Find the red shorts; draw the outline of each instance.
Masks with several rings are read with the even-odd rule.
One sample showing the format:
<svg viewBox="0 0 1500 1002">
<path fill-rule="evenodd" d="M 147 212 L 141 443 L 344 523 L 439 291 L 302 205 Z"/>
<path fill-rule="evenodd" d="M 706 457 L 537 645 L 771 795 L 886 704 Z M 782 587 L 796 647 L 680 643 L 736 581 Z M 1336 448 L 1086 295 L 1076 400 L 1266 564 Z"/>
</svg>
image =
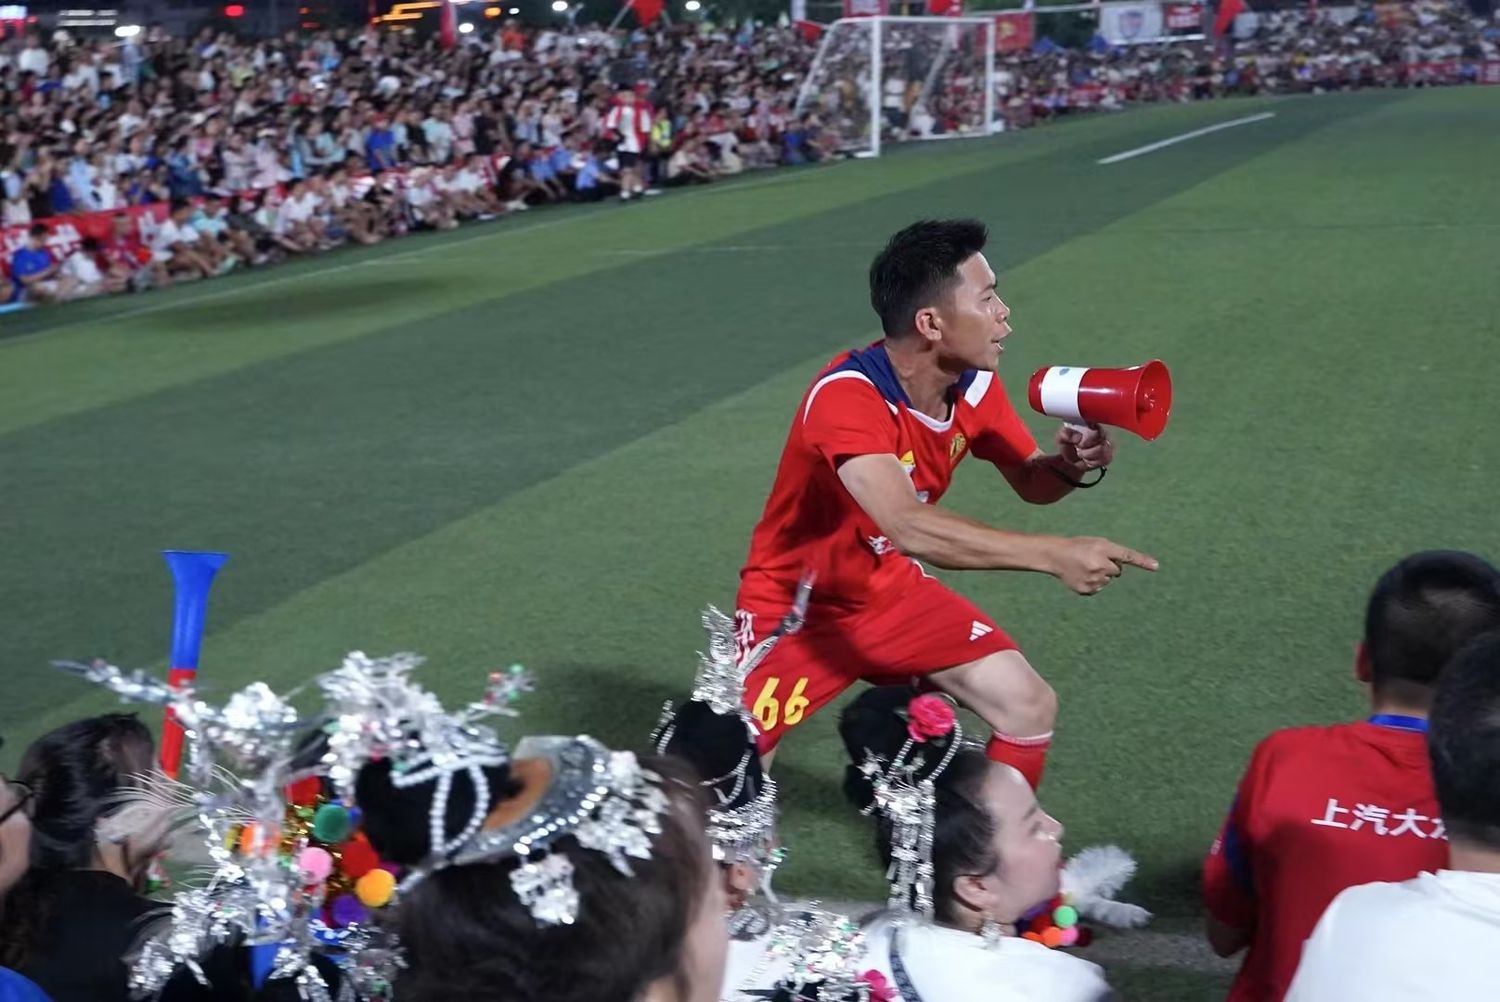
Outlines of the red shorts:
<svg viewBox="0 0 1500 1002">
<path fill-rule="evenodd" d="M 979 608 L 932 577 L 922 577 L 912 587 L 902 588 L 858 612 L 821 619 L 815 606 L 801 631 L 782 639 L 747 679 L 744 698 L 759 724 L 761 753 L 773 749 L 787 730 L 805 721 L 859 679 L 876 685 L 901 684 L 999 652 L 1019 649 L 1013 639 Z M 786 611 L 782 609 L 739 609 L 736 614 L 737 648 L 740 656 L 775 630 Z"/>
</svg>

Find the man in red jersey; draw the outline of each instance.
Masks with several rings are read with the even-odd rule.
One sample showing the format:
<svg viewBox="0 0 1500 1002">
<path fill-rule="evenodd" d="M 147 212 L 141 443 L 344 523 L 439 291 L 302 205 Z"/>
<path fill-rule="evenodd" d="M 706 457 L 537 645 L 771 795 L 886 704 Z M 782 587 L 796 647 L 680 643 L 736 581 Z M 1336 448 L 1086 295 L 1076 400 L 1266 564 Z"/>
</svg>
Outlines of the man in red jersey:
<svg viewBox="0 0 1500 1002">
<path fill-rule="evenodd" d="M 1080 477 L 1109 465 L 1114 447 L 1102 429 L 1060 429 L 1057 454 L 1044 455 L 1012 408 L 994 371 L 1012 328 L 983 251 L 988 232 L 977 220 L 921 221 L 896 234 L 870 267 L 871 298 L 886 336 L 870 347 L 840 354 L 820 373 L 798 406 L 765 511 L 754 530 L 737 600 L 738 642 L 747 650 L 773 631 L 806 573 L 816 578 L 803 630 L 786 637 L 746 681 L 746 702 L 762 726 L 761 751 L 768 755 L 788 729 L 804 721 L 859 678 L 878 685 L 919 680 L 948 692 L 992 727 L 989 756 L 1018 768 L 1034 786 L 1039 784 L 1055 718 L 1056 697 L 994 619 L 926 573 L 919 560 L 941 568 L 1035 571 L 1051 574 L 1080 595 L 1096 594 L 1129 565 L 1155 570 L 1156 560 L 1104 539 L 1039 536 L 993 528 L 937 507 L 958 463 L 969 453 L 995 465 L 1023 501 L 1052 504 L 1082 484 Z"/>
<path fill-rule="evenodd" d="M 1372 714 L 1366 721 L 1322 727 L 1291 728 L 1272 733 L 1255 749 L 1222 832 L 1205 861 L 1203 875 L 1209 942 L 1221 956 L 1249 949 L 1230 993 L 1231 1002 L 1274 1002 L 1287 994 L 1305 942 L 1331 900 L 1348 887 L 1378 881 L 1403 881 L 1447 866 L 1449 849 L 1434 790 L 1426 739 L 1428 711 L 1445 664 L 1470 640 L 1500 625 L 1500 571 L 1474 555 L 1454 552 L 1424 552 L 1401 561 L 1379 580 L 1367 607 L 1364 637 L 1355 651 L 1355 678 L 1370 686 Z"/>
</svg>

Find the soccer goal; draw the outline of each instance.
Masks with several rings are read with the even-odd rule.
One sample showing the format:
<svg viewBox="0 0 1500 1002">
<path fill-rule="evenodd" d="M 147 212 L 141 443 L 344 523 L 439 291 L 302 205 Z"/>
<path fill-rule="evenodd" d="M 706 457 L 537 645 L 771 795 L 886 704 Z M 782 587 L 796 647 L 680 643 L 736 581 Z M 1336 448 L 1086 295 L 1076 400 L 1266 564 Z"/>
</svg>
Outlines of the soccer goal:
<svg viewBox="0 0 1500 1002">
<path fill-rule="evenodd" d="M 873 16 L 840 19 L 827 26 L 810 70 L 799 91 L 796 115 L 814 115 L 825 138 L 833 139 L 841 150 L 863 156 L 878 156 L 885 143 L 981 136 L 989 133 L 995 120 L 995 22 L 993 18 Z"/>
</svg>

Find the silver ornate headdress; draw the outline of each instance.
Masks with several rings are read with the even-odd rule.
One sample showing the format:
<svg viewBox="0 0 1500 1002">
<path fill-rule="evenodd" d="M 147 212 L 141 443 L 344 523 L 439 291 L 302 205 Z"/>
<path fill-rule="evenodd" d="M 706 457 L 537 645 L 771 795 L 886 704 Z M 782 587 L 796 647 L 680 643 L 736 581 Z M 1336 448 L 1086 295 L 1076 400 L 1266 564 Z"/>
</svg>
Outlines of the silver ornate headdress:
<svg viewBox="0 0 1500 1002">
<path fill-rule="evenodd" d="M 663 818 L 671 809 L 660 775 L 640 765 L 634 753 L 611 751 L 594 738 L 549 736 L 524 738 L 515 749 L 517 759 L 538 758 L 548 763 L 550 774 L 540 798 L 520 819 L 499 827 L 483 830 L 452 854 L 446 866 L 518 860 L 509 878 L 515 894 L 540 926 L 568 925 L 576 921 L 582 903 L 573 881 L 574 863 L 564 851 L 555 848 L 556 841 L 570 835 L 582 849 L 602 854 L 622 876 L 634 876 L 632 861 L 652 859 L 654 838 L 663 832 Z"/>
<path fill-rule="evenodd" d="M 845 916 L 821 909 L 816 901 L 804 907 L 783 912 L 765 939 L 758 961 L 736 986 L 726 987 L 724 1002 L 766 998 L 789 1002 L 867 1002 L 874 997 L 875 972 L 866 969 L 864 937 L 857 924 Z"/>
<path fill-rule="evenodd" d="M 917 774 L 926 764 L 920 760 L 908 760 L 908 756 L 921 741 L 915 736 L 908 738 L 890 762 L 867 749 L 859 771 L 872 783 L 875 798 L 861 813 L 868 815 L 878 811 L 891 825 L 891 862 L 886 875 L 890 890 L 888 906 L 899 915 L 915 914 L 930 923 L 934 914 L 933 897 L 935 873 L 932 855 L 936 802 L 934 781 L 943 773 L 963 744 L 962 727 L 954 717 L 947 750 L 936 766 L 922 775 Z"/>
<path fill-rule="evenodd" d="M 130 993 L 141 998 L 156 996 L 178 969 L 185 969 L 207 987 L 208 981 L 200 962 L 213 947 L 234 943 L 275 950 L 270 978 L 292 978 L 307 1002 L 333 1002 L 334 996 L 315 964 L 311 922 L 322 906 L 322 887 L 307 887 L 294 866 L 276 850 L 273 833 L 284 816 L 283 786 L 291 777 L 294 740 L 304 724 L 288 700 L 258 681 L 236 692 L 220 707 L 198 697 L 191 687 L 173 687 L 140 671 L 126 672 L 101 660 L 89 663 L 53 662 L 56 666 L 105 687 L 127 700 L 168 706 L 184 729 L 186 784 L 155 777 L 142 789 L 142 804 L 171 806 L 197 828 L 208 851 L 207 880 L 177 892 L 169 918 L 142 944 L 130 971 Z M 251 851 L 238 855 L 230 848 L 235 833 L 247 824 L 256 825 L 261 836 L 252 842 Z M 354 997 L 347 978 L 341 984 L 338 1000 Z"/>
<path fill-rule="evenodd" d="M 479 830 L 489 809 L 489 786 L 484 770 L 502 767 L 510 761 L 509 752 L 494 730 L 479 721 L 494 716 L 515 717 L 515 699 L 533 688 L 530 675 L 518 666 L 489 674 L 483 697 L 457 712 L 447 712 L 436 697 L 409 677 L 425 660 L 409 652 L 374 659 L 357 650 L 346 656 L 340 668 L 320 676 L 315 683 L 326 699 L 327 722 L 324 727 L 328 747 L 322 762 L 329 777 L 344 798 L 352 801 L 355 779 L 365 763 L 383 759 L 392 761 L 391 783 L 399 790 L 436 782 L 429 815 L 429 853 L 437 860 L 460 847 Z M 467 773 L 475 790 L 473 811 L 463 830 L 449 838 L 444 827 L 454 773 Z"/>
<path fill-rule="evenodd" d="M 706 704 L 716 715 L 737 715 L 746 728 L 745 748 L 735 768 L 723 775 L 704 779 L 700 785 L 712 792 L 718 803 L 709 809 L 707 830 L 716 860 L 722 862 L 749 861 L 772 870 L 781 860 L 773 838 L 777 817 L 778 787 L 769 774 L 763 777 L 761 789 L 749 802 L 741 803 L 752 760 L 759 754 L 756 743 L 759 732 L 754 718 L 743 704 L 744 684 L 750 673 L 769 655 L 782 637 L 798 632 L 804 624 L 814 578 L 807 573 L 799 585 L 793 605 L 772 633 L 741 656 L 733 620 L 712 605 L 702 613 L 702 624 L 708 635 L 707 652 L 700 652 L 691 700 Z M 666 753 L 677 730 L 676 710 L 671 702 L 666 703 L 651 742 L 658 753 Z"/>
<path fill-rule="evenodd" d="M 787 960 L 788 970 L 774 986 L 794 1002 L 815 998 L 821 1002 L 866 1002 L 871 996 L 871 988 L 863 970 L 864 939 L 857 924 L 842 915 L 821 910 L 814 905 L 810 908 L 789 913 L 771 934 L 766 950 L 766 958 Z"/>
</svg>

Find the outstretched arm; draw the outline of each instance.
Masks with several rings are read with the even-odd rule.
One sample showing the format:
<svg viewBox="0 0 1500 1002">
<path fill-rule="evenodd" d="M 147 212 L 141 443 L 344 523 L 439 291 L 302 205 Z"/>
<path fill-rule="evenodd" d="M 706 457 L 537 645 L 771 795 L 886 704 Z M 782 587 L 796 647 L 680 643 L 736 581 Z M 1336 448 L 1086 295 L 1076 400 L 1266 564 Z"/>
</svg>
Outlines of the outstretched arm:
<svg viewBox="0 0 1500 1002">
<path fill-rule="evenodd" d="M 1122 572 L 1126 564 L 1154 571 L 1158 563 L 1152 558 L 1103 539 L 1083 537 L 1071 538 L 1027 534 L 991 527 L 952 512 L 919 501 L 911 483 L 894 454 L 872 454 L 853 457 L 839 465 L 838 475 L 857 503 L 901 552 L 941 568 L 1033 571 L 1050 574 L 1079 594 L 1094 594 Z"/>
</svg>

